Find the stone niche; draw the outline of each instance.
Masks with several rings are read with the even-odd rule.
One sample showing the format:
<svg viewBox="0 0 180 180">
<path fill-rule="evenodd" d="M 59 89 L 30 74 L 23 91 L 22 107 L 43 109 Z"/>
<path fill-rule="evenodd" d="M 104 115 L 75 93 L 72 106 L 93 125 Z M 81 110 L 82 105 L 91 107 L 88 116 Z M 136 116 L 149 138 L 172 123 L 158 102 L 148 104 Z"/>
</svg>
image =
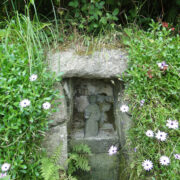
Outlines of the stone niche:
<svg viewBox="0 0 180 180">
<path fill-rule="evenodd" d="M 118 171 L 119 163 L 119 159 L 117 155 L 112 156 L 114 157 L 109 157 L 108 152 L 111 145 L 115 145 L 119 148 L 119 140 L 116 128 L 114 114 L 114 93 L 113 86 L 110 80 L 96 79 L 91 79 L 73 78 L 74 93 L 73 100 L 74 98 L 73 114 L 73 118 L 69 126 L 69 137 L 68 139 L 69 151 L 73 145 L 82 143 L 89 145 L 93 154 L 90 158 L 91 172 L 80 175 L 79 179 L 95 179 L 102 180 L 108 177 L 110 179 L 114 180 L 118 179 L 119 169 Z"/>
<path fill-rule="evenodd" d="M 81 174 L 78 179 L 83 180 L 116 180 L 123 179 L 120 175 L 122 170 L 119 168 L 121 163 L 120 160 L 121 153 L 111 156 L 108 153 L 109 148 L 113 145 L 118 147 L 119 153 L 122 148 L 126 155 L 128 150 L 126 141 L 127 131 L 131 126 L 131 122 L 129 115 L 120 111 L 120 106 L 125 103 L 123 93 L 123 82 L 118 79 L 126 69 L 127 65 L 127 55 L 122 49 L 110 50 L 105 49 L 88 56 L 79 56 L 72 49 L 64 52 L 49 53 L 48 58 L 49 65 L 52 70 L 57 73 L 63 72 L 63 80 L 55 87 L 60 90 L 61 100 L 60 98 L 59 112 L 54 113 L 52 117 L 53 122 L 49 131 L 47 134 L 45 144 L 47 149 L 50 153 L 61 143 L 63 144 L 61 153 L 62 155 L 59 161 L 59 164 L 64 165 L 68 157 L 68 151 L 70 153 L 73 145 L 83 143 L 89 145 L 93 154 L 89 159 L 91 170 L 90 172 Z M 130 158 L 126 156 L 125 159 Z"/>
</svg>

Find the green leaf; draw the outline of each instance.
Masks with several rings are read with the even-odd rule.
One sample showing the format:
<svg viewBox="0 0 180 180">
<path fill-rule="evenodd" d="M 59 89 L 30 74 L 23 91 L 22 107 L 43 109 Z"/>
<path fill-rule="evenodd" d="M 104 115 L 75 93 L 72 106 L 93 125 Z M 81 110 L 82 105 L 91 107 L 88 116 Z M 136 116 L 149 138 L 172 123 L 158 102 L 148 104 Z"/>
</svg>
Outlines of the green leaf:
<svg viewBox="0 0 180 180">
<path fill-rule="evenodd" d="M 115 16 L 117 16 L 119 12 L 119 9 L 117 7 L 113 12 L 112 14 Z"/>
<path fill-rule="evenodd" d="M 98 24 L 94 23 L 93 26 L 95 28 L 99 27 L 98 26 Z"/>
<path fill-rule="evenodd" d="M 71 3 L 70 1 L 68 5 L 72 7 L 77 8 L 79 4 L 78 1 L 71 1 Z"/>
<path fill-rule="evenodd" d="M 132 29 L 128 28 L 124 28 L 124 32 L 129 36 L 133 35 L 132 34 Z"/>
<path fill-rule="evenodd" d="M 0 29 L 0 40 L 4 38 L 5 38 L 5 37 L 7 33 L 8 32 L 4 29 Z"/>
<path fill-rule="evenodd" d="M 101 8 L 104 6 L 105 2 L 103 1 L 102 1 L 98 4 L 102 7 Z"/>
<path fill-rule="evenodd" d="M 39 31 L 45 28 L 46 27 L 53 25 L 50 23 L 39 23 L 39 26 L 37 30 Z"/>
<path fill-rule="evenodd" d="M 103 17 L 100 19 L 100 22 L 104 25 L 108 24 L 107 23 L 107 18 Z"/>
<path fill-rule="evenodd" d="M 30 2 L 33 6 L 34 4 L 34 0 L 30 0 Z"/>
</svg>

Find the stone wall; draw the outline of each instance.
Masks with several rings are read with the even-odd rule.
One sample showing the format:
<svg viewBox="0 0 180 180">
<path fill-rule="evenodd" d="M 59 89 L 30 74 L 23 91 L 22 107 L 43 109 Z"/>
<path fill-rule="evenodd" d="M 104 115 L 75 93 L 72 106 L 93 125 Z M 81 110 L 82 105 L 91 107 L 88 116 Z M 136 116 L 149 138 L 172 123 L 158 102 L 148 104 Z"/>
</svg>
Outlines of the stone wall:
<svg viewBox="0 0 180 180">
<path fill-rule="evenodd" d="M 70 113 L 68 113 L 68 107 L 67 102 L 62 84 L 61 83 L 57 83 L 55 87 L 56 88 L 60 91 L 60 95 L 62 98 L 57 101 L 60 101 L 62 103 L 58 105 L 58 111 L 53 114 L 50 118 L 50 121 L 53 120 L 51 124 L 50 122 L 50 128 L 46 135 L 44 143 L 44 145 L 46 148 L 49 155 L 53 155 L 52 154 L 60 145 L 62 146 L 60 159 L 59 160 L 59 164 L 65 167 L 66 167 L 66 161 L 68 156 L 67 151 L 68 151 L 67 144 L 67 135 L 68 137 L 67 130 L 67 124 L 70 120 Z"/>
</svg>

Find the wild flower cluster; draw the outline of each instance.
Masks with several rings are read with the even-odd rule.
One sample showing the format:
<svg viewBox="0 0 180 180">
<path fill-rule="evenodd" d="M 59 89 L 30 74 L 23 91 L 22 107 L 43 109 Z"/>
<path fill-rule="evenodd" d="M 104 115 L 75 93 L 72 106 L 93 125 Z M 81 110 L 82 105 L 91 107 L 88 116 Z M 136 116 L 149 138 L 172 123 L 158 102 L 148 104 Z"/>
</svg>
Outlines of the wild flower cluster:
<svg viewBox="0 0 180 180">
<path fill-rule="evenodd" d="M 159 131 L 155 134 L 155 138 L 160 141 L 166 141 L 167 137 L 167 133 L 166 132 L 162 132 L 158 130 Z M 174 121 L 170 119 L 168 120 L 167 121 L 166 126 L 170 129 L 178 129 L 178 122 L 179 121 L 175 120 Z M 144 160 L 142 164 L 143 168 L 148 171 L 152 169 L 153 167 L 153 163 L 149 160 Z M 159 161 L 161 165 L 165 165 L 166 166 L 170 164 L 170 158 L 164 155 L 160 157 Z M 154 132 L 151 130 L 147 130 L 145 134 L 149 137 L 152 138 L 154 137 Z M 177 157 L 180 157 L 180 154 L 174 154 L 174 158 L 180 160 L 180 158 Z"/>
<path fill-rule="evenodd" d="M 175 35 L 169 27 L 167 28 L 158 23 L 153 22 L 150 24 L 151 28 L 147 32 L 140 30 L 133 30 L 126 29 L 125 31 L 130 40 L 124 39 L 125 44 L 128 46 L 129 54 L 129 69 L 126 76 L 123 77 L 127 84 L 125 91 L 127 100 L 129 101 L 133 123 L 133 127 L 129 131 L 128 141 L 131 142 L 132 149 L 134 149 L 134 153 L 130 155 L 133 159 L 130 166 L 131 177 L 135 179 L 144 179 L 148 178 L 153 179 L 164 179 L 169 180 L 174 179 L 178 179 L 180 166 L 179 158 L 180 156 L 180 134 L 179 125 L 180 115 L 179 111 L 180 103 L 179 98 L 180 100 L 180 73 L 179 69 L 180 65 L 180 58 L 179 54 L 180 48 L 180 38 L 178 34 Z"/>
<path fill-rule="evenodd" d="M 23 99 L 20 103 L 20 107 L 23 108 L 28 107 L 26 106 L 30 106 L 31 103 L 29 99 Z M 44 102 L 42 105 L 43 109 L 47 110 L 50 109 L 51 105 L 49 102 Z M 32 74 L 29 79 L 31 80 L 29 81 L 36 81 L 37 77 L 37 75 L 36 74 Z"/>
<path fill-rule="evenodd" d="M 24 108 L 31 105 L 29 104 L 31 103 L 29 99 L 23 99 L 20 103 L 20 107 L 23 108 Z M 43 109 L 47 110 L 48 109 L 52 106 L 51 105 L 49 102 L 46 102 L 42 104 Z M 36 81 L 38 76 L 36 74 L 32 74 L 29 78 L 29 79 L 31 82 Z"/>
<path fill-rule="evenodd" d="M 173 32 L 177 30 L 178 29 L 172 26 L 172 25 L 167 22 L 162 22 L 162 27 L 167 28 L 167 29 L 172 31 Z M 180 31 L 179 32 L 180 34 Z"/>
<path fill-rule="evenodd" d="M 11 164 L 11 170 L 8 174 L 13 179 L 42 179 L 40 172 L 40 162 L 42 151 L 42 140 L 50 122 L 48 118 L 55 109 L 56 105 L 55 100 L 59 97 L 58 90 L 53 90 L 54 83 L 57 82 L 57 78 L 54 73 L 47 71 L 44 59 L 43 51 L 38 38 L 38 30 L 35 30 L 35 25 L 30 23 L 29 19 L 24 16 L 19 15 L 17 18 L 7 23 L 7 34 L 12 34 L 6 37 L 6 41 L 1 38 L 0 47 L 0 125 L 0 166 L 5 162 Z M 3 171 L 2 176 L 6 174 Z"/>
<path fill-rule="evenodd" d="M 29 99 L 24 99 L 19 103 L 21 108 L 26 108 L 24 107 L 30 106 L 31 103 Z M 43 109 L 47 110 L 48 109 L 52 106 L 51 105 L 49 102 L 44 102 L 42 105 Z M 37 76 L 38 75 L 34 74 L 32 75 L 31 75 L 29 79 L 31 80 L 29 81 L 36 81 L 37 77 Z"/>
</svg>

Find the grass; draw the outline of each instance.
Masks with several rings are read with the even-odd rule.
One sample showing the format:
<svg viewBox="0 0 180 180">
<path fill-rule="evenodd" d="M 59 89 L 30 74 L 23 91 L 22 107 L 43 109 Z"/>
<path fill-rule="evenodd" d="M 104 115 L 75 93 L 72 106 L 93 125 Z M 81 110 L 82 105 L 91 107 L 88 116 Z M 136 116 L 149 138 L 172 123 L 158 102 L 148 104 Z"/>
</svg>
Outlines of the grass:
<svg viewBox="0 0 180 180">
<path fill-rule="evenodd" d="M 111 30 L 113 31 L 105 31 L 100 33 L 96 36 L 88 35 L 84 32 L 85 33 L 80 33 L 75 29 L 74 28 L 73 32 L 67 32 L 61 35 L 63 38 L 63 40 L 55 50 L 66 51 L 64 50 L 73 49 L 79 55 L 90 55 L 94 53 L 92 52 L 99 51 L 104 48 L 109 49 L 113 49 L 124 48 L 124 46 L 121 39 L 122 33 L 119 31 Z M 61 30 L 60 28 L 60 32 L 64 32 Z"/>
</svg>

